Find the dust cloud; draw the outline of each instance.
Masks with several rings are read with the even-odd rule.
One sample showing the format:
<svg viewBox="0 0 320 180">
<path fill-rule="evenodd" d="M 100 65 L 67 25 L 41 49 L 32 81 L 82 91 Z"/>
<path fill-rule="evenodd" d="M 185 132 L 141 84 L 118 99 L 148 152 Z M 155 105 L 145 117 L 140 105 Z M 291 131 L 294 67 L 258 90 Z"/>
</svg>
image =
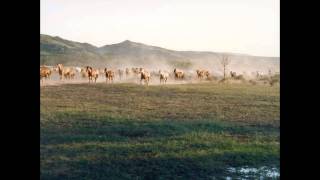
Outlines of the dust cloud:
<svg viewBox="0 0 320 180">
<path fill-rule="evenodd" d="M 115 77 L 113 83 L 131 83 L 140 84 L 140 75 L 132 72 L 131 68 L 143 68 L 150 72 L 151 76 L 149 83 L 149 85 L 160 85 L 160 77 L 159 72 L 160 70 L 169 72 L 169 77 L 166 84 L 178 84 L 193 83 L 212 82 L 216 82 L 223 79 L 223 68 L 218 57 L 215 59 L 209 58 L 207 59 L 203 58 L 194 60 L 186 65 L 182 63 L 190 61 L 181 61 L 181 65 L 174 65 L 170 62 L 161 60 L 148 58 L 147 60 L 137 62 L 128 60 L 119 62 L 117 61 L 110 62 L 105 66 L 100 64 L 92 67 L 101 71 L 97 80 L 97 83 L 106 83 L 106 78 L 103 72 L 103 68 L 112 69 L 115 73 Z M 231 71 L 243 76 L 245 80 L 251 80 L 257 78 L 257 74 L 264 75 L 270 75 L 279 74 L 279 61 L 264 60 L 255 61 L 248 59 L 242 60 L 232 59 L 226 69 L 226 76 L 229 77 Z M 76 72 L 74 79 L 65 79 L 61 80 L 58 72 L 53 70 L 54 66 L 50 66 L 52 70 L 52 74 L 50 78 L 44 79 L 41 85 L 52 85 L 69 84 L 88 83 L 89 81 L 88 77 L 83 78 L 79 72 Z M 202 80 L 198 79 L 196 71 L 198 69 L 208 70 L 210 73 L 209 79 L 204 79 Z M 183 70 L 185 75 L 184 80 L 175 80 L 173 70 L 176 68 Z M 125 69 L 130 68 L 130 74 L 126 75 Z M 121 78 L 118 71 L 119 69 L 123 71 L 123 74 Z M 76 66 L 67 66 L 72 67 L 76 68 Z M 85 67 L 77 67 L 81 69 Z"/>
</svg>

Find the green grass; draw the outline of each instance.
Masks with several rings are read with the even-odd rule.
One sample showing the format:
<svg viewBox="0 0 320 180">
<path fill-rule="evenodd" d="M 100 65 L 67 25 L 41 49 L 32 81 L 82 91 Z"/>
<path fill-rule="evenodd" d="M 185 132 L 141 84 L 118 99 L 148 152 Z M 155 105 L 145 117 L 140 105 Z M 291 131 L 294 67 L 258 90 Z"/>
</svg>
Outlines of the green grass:
<svg viewBox="0 0 320 180">
<path fill-rule="evenodd" d="M 279 167 L 279 134 L 280 120 L 279 86 L 257 86 L 237 84 L 205 84 L 154 86 L 140 86 L 132 84 L 101 84 L 91 85 L 85 84 L 41 87 L 41 137 L 40 141 L 41 165 L 41 179 L 210 179 L 229 175 L 226 169 L 230 166 L 234 167 L 249 166 L 255 167 L 264 166 L 272 166 Z"/>
</svg>

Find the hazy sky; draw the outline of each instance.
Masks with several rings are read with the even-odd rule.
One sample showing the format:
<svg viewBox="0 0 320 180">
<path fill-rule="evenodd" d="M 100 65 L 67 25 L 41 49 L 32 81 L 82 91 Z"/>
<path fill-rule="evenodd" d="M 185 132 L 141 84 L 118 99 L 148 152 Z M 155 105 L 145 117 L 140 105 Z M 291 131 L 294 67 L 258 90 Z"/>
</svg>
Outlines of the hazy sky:
<svg viewBox="0 0 320 180">
<path fill-rule="evenodd" d="M 280 36 L 279 38 L 280 26 L 280 19 L 279 0 L 41 0 L 41 33 L 61 37 L 70 40 L 89 43 L 98 46 L 117 43 L 128 39 L 129 40 L 162 47 L 175 50 L 188 50 L 244 53 L 247 54 L 265 56 L 279 56 Z"/>
</svg>

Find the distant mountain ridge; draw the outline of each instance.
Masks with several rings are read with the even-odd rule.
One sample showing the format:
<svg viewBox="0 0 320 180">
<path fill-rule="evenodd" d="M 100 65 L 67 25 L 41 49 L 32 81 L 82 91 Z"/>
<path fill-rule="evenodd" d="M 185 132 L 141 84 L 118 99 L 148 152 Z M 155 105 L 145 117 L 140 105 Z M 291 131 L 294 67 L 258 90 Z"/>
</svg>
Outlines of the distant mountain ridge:
<svg viewBox="0 0 320 180">
<path fill-rule="evenodd" d="M 219 70 L 219 60 L 222 54 L 227 54 L 231 60 L 230 66 L 234 68 L 238 68 L 240 67 L 259 70 L 267 68 L 278 70 L 280 59 L 279 57 L 268 57 L 252 56 L 244 54 L 228 53 L 220 53 L 204 51 L 176 51 L 154 46 L 144 44 L 127 40 L 119 43 L 107 45 L 101 47 L 97 47 L 88 43 L 82 43 L 66 40 L 57 36 L 52 36 L 40 34 L 40 64 L 53 65 L 58 63 L 62 63 L 66 65 L 84 66 L 86 65 L 99 66 L 103 67 L 107 65 L 112 66 L 137 66 L 141 65 L 149 67 L 160 66 L 183 68 L 200 67 L 211 68 Z"/>
</svg>

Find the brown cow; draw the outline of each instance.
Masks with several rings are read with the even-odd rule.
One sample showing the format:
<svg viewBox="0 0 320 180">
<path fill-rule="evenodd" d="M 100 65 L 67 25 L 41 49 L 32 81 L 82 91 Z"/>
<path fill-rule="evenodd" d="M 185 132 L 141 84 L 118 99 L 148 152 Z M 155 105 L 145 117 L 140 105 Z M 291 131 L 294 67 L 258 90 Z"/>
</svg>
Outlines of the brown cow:
<svg viewBox="0 0 320 180">
<path fill-rule="evenodd" d="M 140 80 L 140 84 L 142 84 L 143 79 L 148 86 L 149 82 L 149 81 L 151 77 L 149 72 L 142 68 L 140 68 L 140 73 L 141 75 Z"/>
<path fill-rule="evenodd" d="M 178 79 L 183 79 L 184 77 L 184 72 L 181 70 L 175 68 L 173 72 L 174 72 L 175 77 L 176 81 Z"/>
<path fill-rule="evenodd" d="M 203 80 L 204 75 L 204 71 L 202 70 L 196 70 L 197 76 L 197 78 L 201 80 L 202 78 Z"/>
<path fill-rule="evenodd" d="M 41 82 L 43 82 L 43 78 L 48 79 L 46 78 L 50 78 L 51 74 L 51 72 L 50 68 L 44 66 L 40 66 L 40 78 Z"/>
<path fill-rule="evenodd" d="M 208 80 L 210 75 L 210 74 L 208 70 L 196 70 L 198 79 L 202 80 L 205 76 Z"/>
<path fill-rule="evenodd" d="M 115 74 L 114 71 L 110 70 L 109 71 L 106 67 L 104 70 L 106 78 L 106 83 L 108 83 L 108 81 L 112 83 L 113 83 L 114 78 Z"/>
<path fill-rule="evenodd" d="M 52 72 L 50 68 L 45 66 L 40 66 L 40 80 L 42 80 L 42 78 L 46 78 L 45 79 L 49 78 L 49 80 Z"/>
<path fill-rule="evenodd" d="M 65 79 L 74 79 L 76 71 L 72 70 L 74 71 L 69 71 L 71 72 L 66 73 L 63 75 Z"/>
<path fill-rule="evenodd" d="M 96 81 L 99 75 L 99 71 L 92 68 L 93 67 L 87 66 L 86 68 L 86 72 L 88 73 L 89 80 L 89 84 L 91 80 L 92 82 L 94 78 L 95 82 L 96 84 Z"/>
<path fill-rule="evenodd" d="M 75 70 L 71 67 L 65 67 L 61 64 L 57 64 L 57 68 L 60 76 L 60 80 L 62 80 L 64 76 L 67 80 L 67 78 L 71 78 L 73 75 L 74 73 L 75 75 Z"/>
<path fill-rule="evenodd" d="M 160 85 L 162 83 L 166 84 L 167 80 L 169 76 L 169 73 L 165 71 L 159 70 L 160 78 Z"/>
</svg>

